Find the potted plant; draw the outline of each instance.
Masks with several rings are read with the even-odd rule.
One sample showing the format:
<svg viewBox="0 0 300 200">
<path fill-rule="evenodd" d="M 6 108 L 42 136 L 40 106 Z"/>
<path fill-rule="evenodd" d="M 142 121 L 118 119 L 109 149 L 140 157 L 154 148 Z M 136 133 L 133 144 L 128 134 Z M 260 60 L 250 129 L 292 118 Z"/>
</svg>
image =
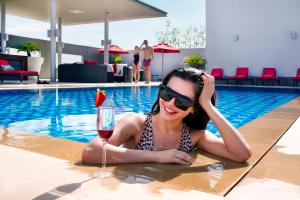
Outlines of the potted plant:
<svg viewBox="0 0 300 200">
<path fill-rule="evenodd" d="M 183 63 L 188 65 L 192 67 L 204 70 L 205 68 L 206 60 L 202 58 L 203 57 L 199 54 L 191 54 L 193 55 L 188 55 L 188 56 L 184 58 Z"/>
<path fill-rule="evenodd" d="M 44 61 L 44 58 L 42 57 L 31 57 L 31 55 L 32 53 L 38 51 L 38 53 L 41 49 L 38 43 L 36 43 L 32 41 L 28 41 L 16 46 L 16 50 L 17 48 L 18 52 L 23 51 L 27 53 L 28 59 L 28 70 L 31 71 L 36 71 L 39 73 L 40 73 L 41 67 Z"/>
<path fill-rule="evenodd" d="M 116 56 L 113 56 L 113 62 L 116 64 L 118 64 L 122 62 L 122 56 L 118 55 L 114 55 Z"/>
<path fill-rule="evenodd" d="M 112 60 L 113 58 L 113 66 L 112 64 L 114 73 L 117 73 L 117 64 L 121 63 L 122 61 L 122 56 L 118 55 L 113 55 Z"/>
<path fill-rule="evenodd" d="M 31 57 L 31 53 L 36 51 L 40 51 L 40 47 L 39 44 L 35 43 L 36 42 L 28 41 L 30 42 L 25 42 L 22 44 L 16 46 L 16 48 L 18 51 L 18 52 L 22 51 L 26 52 L 28 57 Z"/>
</svg>

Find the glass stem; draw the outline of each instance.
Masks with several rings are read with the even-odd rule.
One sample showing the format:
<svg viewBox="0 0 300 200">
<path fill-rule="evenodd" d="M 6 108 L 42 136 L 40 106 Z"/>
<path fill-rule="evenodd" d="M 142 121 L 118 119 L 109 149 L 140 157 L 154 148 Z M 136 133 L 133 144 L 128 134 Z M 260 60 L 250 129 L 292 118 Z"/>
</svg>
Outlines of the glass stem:
<svg viewBox="0 0 300 200">
<path fill-rule="evenodd" d="M 102 169 L 105 170 L 106 166 L 106 140 L 102 140 L 103 147 L 102 158 Z"/>
</svg>

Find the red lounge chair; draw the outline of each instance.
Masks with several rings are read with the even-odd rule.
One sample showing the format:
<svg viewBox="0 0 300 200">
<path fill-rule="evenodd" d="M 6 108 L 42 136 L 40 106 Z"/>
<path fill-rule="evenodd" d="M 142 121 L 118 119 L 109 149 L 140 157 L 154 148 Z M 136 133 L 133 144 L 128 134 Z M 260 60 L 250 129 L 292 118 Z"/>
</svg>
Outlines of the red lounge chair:
<svg viewBox="0 0 300 200">
<path fill-rule="evenodd" d="M 272 85 L 274 85 L 274 81 L 276 80 L 276 68 L 263 68 L 262 76 L 258 77 L 261 81 L 262 79 L 262 85 L 264 85 L 264 81 L 267 80 L 272 80 Z"/>
<path fill-rule="evenodd" d="M 21 84 L 23 80 L 23 76 L 37 76 L 37 82 L 39 82 L 39 76 L 38 72 L 34 71 L 30 71 L 18 70 L 12 70 L 8 71 L 0 71 L 1 84 L 3 81 L 3 76 L 19 76 L 20 78 L 20 79 Z"/>
<path fill-rule="evenodd" d="M 223 69 L 221 68 L 213 68 L 211 72 L 211 75 L 214 76 L 215 79 L 222 79 L 223 77 Z"/>
<path fill-rule="evenodd" d="M 94 60 L 84 60 L 84 64 L 96 64 L 98 63 Z"/>
<path fill-rule="evenodd" d="M 236 72 L 235 76 L 226 76 L 227 82 L 227 84 L 229 80 L 237 80 L 239 84 L 239 81 L 245 79 L 243 80 L 248 80 L 248 75 L 249 71 L 248 67 L 239 67 L 236 70 Z M 253 79 L 251 79 L 252 83 L 253 85 Z"/>
<path fill-rule="evenodd" d="M 297 85 L 300 80 L 300 68 L 298 68 L 297 71 L 297 73 L 295 77 L 293 77 L 293 85 L 296 86 L 297 86 Z"/>
<path fill-rule="evenodd" d="M 8 61 L 6 60 L 0 59 L 0 65 L 9 65 Z"/>
</svg>

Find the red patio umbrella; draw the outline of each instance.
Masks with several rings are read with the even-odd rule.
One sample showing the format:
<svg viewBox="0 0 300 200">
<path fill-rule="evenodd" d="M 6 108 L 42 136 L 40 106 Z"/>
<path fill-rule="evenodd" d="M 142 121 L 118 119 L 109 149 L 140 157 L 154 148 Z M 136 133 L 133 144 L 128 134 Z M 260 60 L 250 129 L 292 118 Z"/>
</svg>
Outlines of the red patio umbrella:
<svg viewBox="0 0 300 200">
<path fill-rule="evenodd" d="M 114 54 L 129 54 L 129 52 L 123 49 L 116 45 L 110 45 L 109 48 L 109 53 Z M 117 65 L 115 64 L 113 64 L 113 70 L 115 74 L 117 70 Z M 100 48 L 99 47 L 98 52 L 104 52 L 104 48 Z"/>
<path fill-rule="evenodd" d="M 116 45 L 110 45 L 109 48 L 109 53 L 116 54 L 128 54 L 129 52 L 123 49 Z M 103 48 L 99 48 L 98 51 L 99 52 L 104 52 L 104 49 Z"/>
<path fill-rule="evenodd" d="M 163 42 L 160 43 L 153 46 L 153 48 L 154 52 L 158 52 L 162 53 L 162 72 L 161 72 L 163 75 L 163 71 L 164 57 L 164 53 L 179 53 L 180 51 L 179 49 L 168 44 Z"/>
</svg>

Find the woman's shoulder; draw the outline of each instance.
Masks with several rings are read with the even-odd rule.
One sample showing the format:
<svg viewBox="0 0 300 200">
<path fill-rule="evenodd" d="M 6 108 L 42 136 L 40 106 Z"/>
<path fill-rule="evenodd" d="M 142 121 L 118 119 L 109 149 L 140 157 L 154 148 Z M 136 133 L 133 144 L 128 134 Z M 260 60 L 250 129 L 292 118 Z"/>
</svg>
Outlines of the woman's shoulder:
<svg viewBox="0 0 300 200">
<path fill-rule="evenodd" d="M 190 135 L 195 138 L 202 139 L 208 136 L 209 135 L 215 135 L 215 134 L 208 130 L 207 129 L 201 130 L 191 129 L 190 127 Z"/>
<path fill-rule="evenodd" d="M 191 137 L 192 139 L 193 144 L 197 144 L 198 142 L 204 138 L 205 138 L 205 132 L 206 134 L 207 130 L 200 130 L 189 128 Z"/>
<path fill-rule="evenodd" d="M 132 118 L 130 119 L 134 118 L 138 120 L 146 119 L 146 115 L 141 113 L 130 112 L 126 113 L 120 114 L 123 119 L 124 117 L 127 118 Z"/>
<path fill-rule="evenodd" d="M 137 144 L 141 136 L 141 135 L 146 123 L 146 120 L 147 116 L 143 114 L 137 113 L 129 113 L 125 115 L 124 114 L 122 122 L 123 126 L 123 131 L 128 131 L 132 133 L 133 133 L 134 137 L 135 144 Z"/>
<path fill-rule="evenodd" d="M 202 135 L 207 133 L 211 133 L 209 130 L 205 129 L 200 130 L 198 129 L 189 128 L 191 134 L 198 134 Z"/>
<path fill-rule="evenodd" d="M 143 126 L 145 122 L 146 118 L 146 115 L 139 113 L 129 112 L 131 113 L 125 113 L 118 116 L 119 117 L 119 121 L 123 123 L 139 125 L 139 126 Z"/>
<path fill-rule="evenodd" d="M 188 126 L 190 134 L 196 136 L 196 134 L 199 138 L 200 137 L 205 134 L 205 132 L 208 130 L 201 130 L 190 128 Z"/>
</svg>

